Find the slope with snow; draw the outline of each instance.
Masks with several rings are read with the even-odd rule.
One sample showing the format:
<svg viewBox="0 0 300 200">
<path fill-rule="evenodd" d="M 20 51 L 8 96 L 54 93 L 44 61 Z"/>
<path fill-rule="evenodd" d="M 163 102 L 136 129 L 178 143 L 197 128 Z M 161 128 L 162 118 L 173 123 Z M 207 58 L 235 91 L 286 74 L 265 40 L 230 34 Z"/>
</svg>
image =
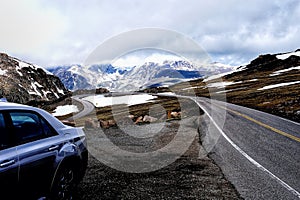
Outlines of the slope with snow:
<svg viewBox="0 0 300 200">
<path fill-rule="evenodd" d="M 195 95 L 226 100 L 231 103 L 253 108 L 281 116 L 300 122 L 300 89 L 300 50 L 288 53 L 260 55 L 248 64 L 240 67 L 229 73 L 209 77 L 203 80 L 189 82 L 189 84 L 179 84 L 170 89 L 180 94 L 189 95 Z M 191 85 L 188 87 L 185 85 Z"/>
<path fill-rule="evenodd" d="M 291 56 L 296 56 L 300 57 L 300 51 L 295 51 L 297 52 L 293 52 L 282 54 L 278 54 L 276 57 L 279 59 L 284 60 L 290 57 Z"/>
<path fill-rule="evenodd" d="M 31 64 L 9 56 L 7 54 L 1 53 L 0 56 L 0 97 L 4 97 L 8 99 L 8 101 L 22 103 L 27 103 L 31 101 L 52 101 L 64 96 L 68 93 L 68 92 L 58 77 L 55 76 L 43 68 L 39 66 Z"/>
</svg>

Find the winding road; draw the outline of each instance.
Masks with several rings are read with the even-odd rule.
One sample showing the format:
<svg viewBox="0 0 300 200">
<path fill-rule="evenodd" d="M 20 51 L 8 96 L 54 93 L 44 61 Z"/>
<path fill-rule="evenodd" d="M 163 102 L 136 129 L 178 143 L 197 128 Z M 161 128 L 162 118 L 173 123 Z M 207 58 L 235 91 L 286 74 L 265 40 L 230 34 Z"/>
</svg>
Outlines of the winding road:
<svg viewBox="0 0 300 200">
<path fill-rule="evenodd" d="M 76 101 L 77 101 L 83 105 L 83 109 L 82 111 L 78 113 L 73 116 L 72 117 L 73 120 L 75 120 L 85 116 L 91 113 L 95 108 L 95 106 L 90 102 L 82 99 L 82 98 L 88 96 L 86 95 L 78 95 L 73 97 L 72 98 Z"/>
<path fill-rule="evenodd" d="M 223 102 L 200 97 L 177 96 L 191 99 L 197 103 L 199 107 L 205 111 L 204 120 L 206 125 L 206 129 L 201 131 L 207 132 L 203 142 L 204 147 L 219 166 L 228 180 L 234 185 L 243 198 L 248 199 L 300 199 L 300 124 L 279 117 L 255 110 Z M 91 103 L 76 97 L 76 100 L 82 103 L 85 106 L 83 111 L 74 116 L 76 119 L 88 114 L 95 108 Z"/>
</svg>

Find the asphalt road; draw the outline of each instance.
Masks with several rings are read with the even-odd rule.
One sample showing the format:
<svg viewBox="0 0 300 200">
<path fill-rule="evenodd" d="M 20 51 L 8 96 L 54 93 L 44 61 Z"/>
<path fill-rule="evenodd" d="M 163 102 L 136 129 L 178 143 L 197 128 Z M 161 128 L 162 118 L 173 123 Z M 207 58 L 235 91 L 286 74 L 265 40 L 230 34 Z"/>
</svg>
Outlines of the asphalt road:
<svg viewBox="0 0 300 200">
<path fill-rule="evenodd" d="M 92 103 L 88 101 L 82 100 L 82 98 L 88 96 L 86 95 L 79 95 L 77 96 L 71 97 L 75 100 L 79 102 L 83 105 L 83 109 L 82 111 L 78 113 L 73 116 L 72 117 L 73 120 L 75 120 L 85 116 L 89 114 L 94 111 L 95 107 Z"/>
<path fill-rule="evenodd" d="M 206 129 L 206 135 L 204 138 L 204 147 L 209 150 L 211 156 L 221 168 L 223 172 L 229 181 L 234 184 L 241 196 L 246 199 L 300 199 L 300 124 L 272 115 L 251 109 L 223 102 L 198 97 L 193 99 L 197 102 L 200 107 L 206 111 L 205 119 Z"/>
</svg>

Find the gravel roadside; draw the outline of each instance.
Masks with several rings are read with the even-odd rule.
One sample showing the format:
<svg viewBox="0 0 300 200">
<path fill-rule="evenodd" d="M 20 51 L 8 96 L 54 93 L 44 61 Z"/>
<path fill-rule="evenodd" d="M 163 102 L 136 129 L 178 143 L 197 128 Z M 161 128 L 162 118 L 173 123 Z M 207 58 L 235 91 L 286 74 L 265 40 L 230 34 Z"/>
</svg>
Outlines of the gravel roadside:
<svg viewBox="0 0 300 200">
<path fill-rule="evenodd" d="M 117 170 L 106 165 L 96 159 L 99 155 L 94 156 L 90 154 L 88 168 L 85 176 L 83 180 L 80 184 L 77 191 L 76 199 L 88 200 L 95 199 L 241 199 L 241 198 L 231 183 L 226 180 L 218 166 L 207 155 L 199 157 L 200 144 L 199 141 L 199 134 L 195 134 L 197 135 L 188 149 L 181 157 L 171 164 L 155 171 L 143 173 L 130 173 Z M 116 145 L 129 151 L 140 152 L 151 151 L 159 149 L 173 140 L 181 125 L 179 121 L 171 121 L 164 124 L 164 128 L 154 137 L 137 140 L 126 134 L 121 130 L 117 128 L 112 128 L 104 130 L 105 135 Z M 192 130 L 197 131 L 196 125 L 193 126 L 187 125 L 186 135 Z M 157 127 L 157 124 L 149 124 L 147 128 Z"/>
</svg>

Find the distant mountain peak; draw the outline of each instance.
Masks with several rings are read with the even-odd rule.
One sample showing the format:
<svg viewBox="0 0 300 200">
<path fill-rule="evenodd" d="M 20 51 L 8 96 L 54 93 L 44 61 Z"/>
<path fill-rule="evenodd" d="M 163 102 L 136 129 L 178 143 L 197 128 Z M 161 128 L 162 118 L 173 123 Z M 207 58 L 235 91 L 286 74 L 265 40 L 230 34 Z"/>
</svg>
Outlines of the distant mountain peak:
<svg viewBox="0 0 300 200">
<path fill-rule="evenodd" d="M 55 69 L 51 69 L 50 71 L 59 77 L 60 77 L 65 86 L 71 90 L 84 89 L 89 89 L 99 87 L 106 88 L 112 91 L 117 91 L 138 90 L 149 86 L 150 85 L 157 85 L 166 86 L 192 79 L 201 78 L 205 76 L 230 70 L 228 67 L 221 66 L 217 66 L 213 69 L 199 67 L 185 60 L 166 60 L 162 62 L 145 62 L 144 64 L 131 67 L 117 67 L 110 64 L 99 64 L 87 66 L 86 67 L 78 66 L 74 70 L 71 66 L 63 68 L 59 67 Z"/>
</svg>

